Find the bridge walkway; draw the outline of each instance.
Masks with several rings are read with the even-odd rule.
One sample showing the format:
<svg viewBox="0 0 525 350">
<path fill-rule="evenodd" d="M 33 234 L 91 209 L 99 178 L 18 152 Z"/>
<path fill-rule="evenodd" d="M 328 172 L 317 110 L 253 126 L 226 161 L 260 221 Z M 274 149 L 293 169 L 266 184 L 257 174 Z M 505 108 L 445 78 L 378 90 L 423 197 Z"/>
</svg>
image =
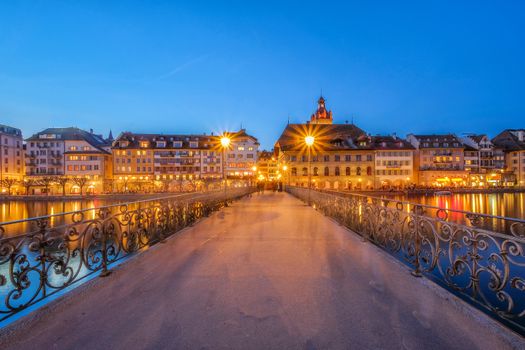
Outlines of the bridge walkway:
<svg viewBox="0 0 525 350">
<path fill-rule="evenodd" d="M 159 244 L 115 269 L 109 277 L 96 279 L 73 291 L 61 301 L 37 311 L 36 315 L 16 324 L 10 335 L 0 339 L 0 349 L 13 349 L 237 349 L 507 349 L 508 344 L 497 328 L 487 326 L 485 316 L 476 311 L 463 312 L 452 296 L 445 298 L 431 282 L 413 277 L 403 265 L 371 244 L 363 242 L 358 236 L 286 193 L 266 193 L 242 200 L 172 237 L 164 244 Z"/>
</svg>

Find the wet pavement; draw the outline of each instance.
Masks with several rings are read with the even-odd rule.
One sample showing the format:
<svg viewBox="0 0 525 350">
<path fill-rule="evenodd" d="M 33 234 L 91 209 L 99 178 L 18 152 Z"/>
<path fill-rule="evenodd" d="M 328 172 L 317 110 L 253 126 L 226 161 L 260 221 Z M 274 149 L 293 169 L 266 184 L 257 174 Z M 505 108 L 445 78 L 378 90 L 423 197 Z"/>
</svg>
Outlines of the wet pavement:
<svg viewBox="0 0 525 350">
<path fill-rule="evenodd" d="M 267 193 L 242 200 L 174 236 L 164 244 L 159 244 L 116 269 L 109 277 L 97 279 L 75 290 L 65 299 L 18 325 L 9 336 L 2 337 L 0 344 L 1 349 L 331 349 L 504 349 L 510 346 L 493 327 L 486 327 L 485 316 L 475 311 L 465 313 L 422 281 L 411 276 L 408 269 L 377 248 L 285 193 Z"/>
</svg>

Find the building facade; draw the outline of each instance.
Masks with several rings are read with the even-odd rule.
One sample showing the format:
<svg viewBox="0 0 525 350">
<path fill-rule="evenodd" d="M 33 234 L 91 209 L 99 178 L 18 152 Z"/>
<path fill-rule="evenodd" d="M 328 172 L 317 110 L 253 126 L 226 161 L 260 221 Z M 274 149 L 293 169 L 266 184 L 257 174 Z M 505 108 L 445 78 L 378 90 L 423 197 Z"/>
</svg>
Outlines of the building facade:
<svg viewBox="0 0 525 350">
<path fill-rule="evenodd" d="M 56 182 L 60 182 L 60 178 L 70 179 L 62 190 L 65 194 L 100 193 L 109 191 L 107 182 L 111 182 L 112 174 L 112 166 L 110 145 L 102 136 L 73 127 L 67 128 L 49 128 L 35 134 L 26 140 L 26 176 L 30 179 L 46 183 L 45 186 L 34 186 L 33 193 L 38 193 L 44 190 L 59 193 Z"/>
<path fill-rule="evenodd" d="M 464 155 L 465 147 L 459 138 L 452 134 L 438 135 L 417 135 L 409 134 L 406 139 L 416 148 L 415 157 L 415 166 L 418 185 L 426 187 L 453 187 L 466 186 L 468 183 L 468 173 L 465 169 L 465 157 Z"/>
<path fill-rule="evenodd" d="M 415 148 L 407 141 L 395 136 L 372 136 L 372 147 L 374 148 L 375 168 L 375 188 L 388 189 L 402 189 L 410 187 L 414 185 L 416 180 L 414 177 L 414 156 Z"/>
<path fill-rule="evenodd" d="M 253 179 L 256 175 L 256 171 L 253 169 L 256 168 L 259 145 L 257 138 L 246 133 L 246 129 L 242 129 L 236 132 L 230 132 L 226 133 L 231 140 L 231 144 L 229 148 L 226 152 L 226 174 L 229 179 Z"/>
<path fill-rule="evenodd" d="M 157 191 L 194 190 L 197 186 L 201 186 L 203 181 L 222 179 L 222 154 L 218 137 L 211 135 L 180 135 L 142 134 L 123 132 L 113 143 L 113 157 L 114 179 L 117 191 Z"/>
<path fill-rule="evenodd" d="M 256 167 L 258 181 L 279 181 L 283 178 L 281 172 L 279 169 L 277 159 L 273 151 L 261 151 L 258 155 L 258 159 Z"/>
<path fill-rule="evenodd" d="M 24 156 L 22 132 L 19 129 L 4 125 L 0 125 L 0 186 L 2 193 L 10 191 L 9 192 L 13 193 L 13 187 L 16 193 L 19 186 L 18 182 L 22 180 L 24 176 Z"/>
<path fill-rule="evenodd" d="M 503 150 L 505 157 L 505 172 L 509 177 L 509 173 L 513 174 L 514 179 L 508 179 L 509 182 L 513 182 L 517 186 L 525 186 L 525 129 L 506 129 L 492 139 L 492 141 L 496 148 Z"/>
<path fill-rule="evenodd" d="M 374 172 L 374 158 L 375 152 L 372 140 L 365 132 L 353 124 L 333 124 L 332 112 L 327 110 L 325 104 L 325 100 L 322 96 L 318 101 L 317 111 L 311 116 L 310 121 L 304 124 L 288 124 L 275 145 L 275 152 L 278 156 L 279 165 L 287 170 L 284 174 L 284 182 L 290 185 L 301 186 L 308 186 L 310 178 L 312 187 L 322 189 L 345 189 L 358 190 L 373 189 L 375 185 Z M 305 142 L 306 135 L 313 137 L 313 144 L 309 147 Z"/>
</svg>

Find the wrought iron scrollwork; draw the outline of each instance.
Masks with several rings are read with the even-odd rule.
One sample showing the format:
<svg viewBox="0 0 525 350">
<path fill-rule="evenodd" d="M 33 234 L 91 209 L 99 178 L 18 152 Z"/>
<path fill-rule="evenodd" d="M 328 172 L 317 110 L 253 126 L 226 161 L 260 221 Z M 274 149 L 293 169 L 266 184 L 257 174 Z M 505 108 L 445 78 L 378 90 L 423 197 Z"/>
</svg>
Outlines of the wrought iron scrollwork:
<svg viewBox="0 0 525 350">
<path fill-rule="evenodd" d="M 322 211 L 353 231 L 392 254 L 413 268 L 413 274 L 417 276 L 425 275 L 525 335 L 525 224 L 524 220 L 453 210 L 397 201 L 390 201 L 354 194 L 320 191 L 311 191 L 311 203 Z M 304 188 L 288 187 L 289 192 L 306 202 L 308 190 Z"/>
<path fill-rule="evenodd" d="M 96 273 L 103 276 L 110 273 L 111 264 L 165 239 L 174 233 L 223 207 L 225 200 L 234 200 L 252 192 L 252 188 L 238 188 L 229 190 L 227 199 L 222 191 L 197 194 L 181 195 L 104 207 L 4 223 L 0 223 L 0 296 L 4 299 L 0 304 L 0 321 L 4 320 L 34 304 Z"/>
</svg>

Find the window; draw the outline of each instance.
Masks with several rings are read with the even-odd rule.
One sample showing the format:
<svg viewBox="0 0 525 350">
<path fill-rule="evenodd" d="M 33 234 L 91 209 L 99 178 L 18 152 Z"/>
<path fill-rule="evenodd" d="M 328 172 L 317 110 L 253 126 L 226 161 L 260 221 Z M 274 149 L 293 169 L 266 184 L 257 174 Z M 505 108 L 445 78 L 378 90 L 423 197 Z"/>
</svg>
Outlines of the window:
<svg viewBox="0 0 525 350">
<path fill-rule="evenodd" d="M 339 162 L 340 160 L 340 155 L 335 155 L 334 157 L 334 161 Z"/>
<path fill-rule="evenodd" d="M 362 168 L 358 167 L 356 169 L 356 175 L 360 176 L 361 174 L 361 169 Z"/>
<path fill-rule="evenodd" d="M 356 155 L 355 158 L 356 161 L 358 162 L 362 161 L 362 159 L 361 155 Z"/>
<path fill-rule="evenodd" d="M 349 155 L 345 155 L 345 161 L 349 162 L 350 160 L 351 162 L 351 156 Z"/>
<path fill-rule="evenodd" d="M 307 173 L 307 169 L 308 168 L 304 167 L 302 169 L 303 176 L 307 176 L 308 174 Z"/>
<path fill-rule="evenodd" d="M 352 175 L 351 174 L 351 172 L 350 167 L 346 167 L 345 171 L 345 175 L 348 176 Z"/>
<path fill-rule="evenodd" d="M 243 146 L 238 146 L 238 151 L 244 151 L 245 149 L 245 147 Z"/>
<path fill-rule="evenodd" d="M 329 169 L 330 168 L 326 167 L 324 169 L 324 176 L 329 176 Z"/>
<path fill-rule="evenodd" d="M 319 168 L 315 167 L 313 169 L 313 174 L 314 176 L 318 176 L 318 169 Z"/>
<path fill-rule="evenodd" d="M 368 176 L 372 175 L 372 169 L 369 165 L 367 168 L 367 174 Z"/>
<path fill-rule="evenodd" d="M 325 155 L 323 158 L 323 159 L 325 162 L 329 162 L 330 160 L 330 156 L 329 155 Z"/>
<path fill-rule="evenodd" d="M 335 176 L 340 176 L 340 168 L 339 167 L 335 167 Z"/>
<path fill-rule="evenodd" d="M 157 147 L 162 148 L 166 147 L 166 142 L 164 141 L 157 141 L 156 143 Z"/>
<path fill-rule="evenodd" d="M 148 146 L 148 141 L 140 141 L 140 147 L 143 148 L 147 148 Z"/>
<path fill-rule="evenodd" d="M 293 176 L 297 176 L 297 168 L 293 167 L 291 170 L 291 175 Z"/>
</svg>

